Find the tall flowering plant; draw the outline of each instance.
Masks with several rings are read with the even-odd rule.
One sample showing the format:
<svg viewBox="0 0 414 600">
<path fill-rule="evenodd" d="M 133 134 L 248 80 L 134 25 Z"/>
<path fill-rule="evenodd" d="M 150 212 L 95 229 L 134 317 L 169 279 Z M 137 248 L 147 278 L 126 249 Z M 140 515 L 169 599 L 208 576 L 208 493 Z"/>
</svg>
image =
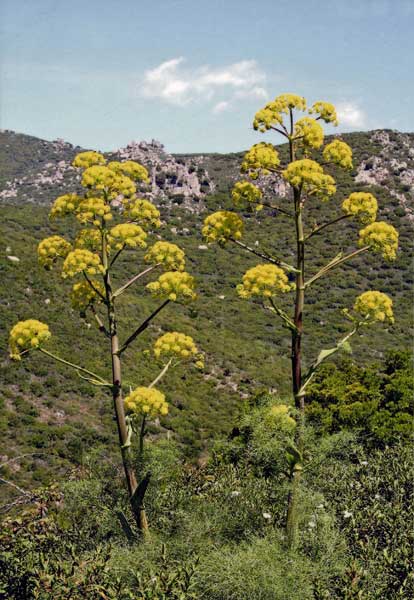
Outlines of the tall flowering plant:
<svg viewBox="0 0 414 600">
<path fill-rule="evenodd" d="M 352 149 L 338 138 L 324 145 L 324 132 L 320 122 L 338 125 L 335 107 L 328 102 L 317 102 L 308 108 L 305 98 L 292 94 L 282 94 L 257 112 L 253 122 L 254 129 L 262 133 L 275 132 L 288 142 L 289 156 L 286 164 L 282 164 L 277 149 L 270 143 L 256 143 L 245 155 L 241 165 L 242 180 L 237 182 L 232 191 L 232 198 L 237 208 L 260 211 L 270 209 L 272 214 L 282 213 L 291 219 L 294 227 L 296 259 L 293 264 L 242 243 L 244 224 L 242 218 L 234 211 L 219 211 L 208 216 L 204 221 L 203 234 L 208 242 L 216 242 L 223 246 L 231 243 L 260 258 L 262 262 L 245 273 L 236 291 L 241 298 L 260 300 L 263 306 L 281 320 L 291 337 L 291 365 L 292 391 L 298 415 L 296 433 L 296 445 L 287 452 L 290 467 L 291 489 L 288 506 L 286 526 L 289 545 L 295 544 L 297 536 L 298 491 L 302 468 L 305 401 L 307 388 L 319 366 L 329 357 L 339 350 L 349 348 L 349 339 L 362 328 L 376 322 L 393 322 L 392 300 L 381 291 L 367 291 L 357 298 L 352 309 L 343 311 L 350 324 L 350 331 L 331 348 L 322 350 L 305 372 L 302 366 L 304 323 L 306 293 L 314 282 L 358 255 L 370 251 L 380 253 L 385 260 L 395 260 L 399 235 L 392 225 L 382 221 L 376 221 L 378 206 L 376 198 L 368 192 L 353 192 L 342 203 L 342 214 L 335 215 L 333 219 L 323 223 L 306 227 L 306 208 L 310 202 L 328 202 L 336 193 L 336 183 L 333 177 L 324 170 L 327 165 L 334 165 L 347 170 L 352 169 Z M 305 268 L 307 244 L 312 237 L 326 233 L 327 229 L 351 218 L 363 226 L 359 233 L 358 248 L 347 254 L 341 252 L 315 273 L 307 275 Z M 260 176 L 278 175 L 290 188 L 290 202 L 282 206 L 273 203 L 254 182 Z M 293 312 L 289 314 L 281 308 L 279 301 L 282 294 L 292 294 Z M 313 150 L 322 150 L 322 161 L 311 158 Z"/>
<path fill-rule="evenodd" d="M 78 375 L 94 385 L 105 388 L 111 392 L 118 431 L 120 449 L 132 511 L 139 529 L 145 532 L 148 526 L 144 505 L 144 497 L 149 481 L 149 473 L 139 478 L 134 465 L 133 454 L 142 455 L 147 420 L 167 415 L 169 407 L 164 394 L 157 386 L 168 370 L 185 361 L 194 363 L 197 368 L 203 368 L 202 357 L 191 337 L 179 332 L 167 332 L 156 341 L 153 348 L 153 359 L 163 365 L 156 378 L 147 385 L 140 385 L 123 396 L 122 358 L 139 335 L 143 333 L 154 319 L 167 305 L 179 302 L 190 302 L 196 298 L 194 278 L 185 271 L 185 254 L 177 245 L 164 241 L 157 241 L 148 247 L 151 232 L 161 226 L 160 213 L 154 204 L 137 196 L 137 184 L 143 185 L 149 181 L 147 170 L 135 161 L 107 162 L 102 154 L 90 151 L 77 154 L 72 165 L 80 170 L 84 194 L 66 194 L 56 199 L 50 211 L 50 219 L 74 219 L 81 227 L 72 242 L 56 234 L 41 241 L 38 246 L 38 259 L 41 266 L 49 270 L 60 266 L 62 278 L 73 281 L 70 295 L 71 307 L 83 315 L 88 311 L 93 317 L 100 332 L 107 342 L 113 376 L 107 378 L 53 353 L 46 347 L 51 335 L 48 325 L 33 319 L 18 322 L 10 331 L 10 354 L 13 359 L 20 360 L 31 351 L 40 351 L 49 358 L 76 369 Z M 144 281 L 151 274 L 159 277 L 145 285 L 146 290 L 161 303 L 126 336 L 120 335 L 117 317 L 117 308 L 123 294 L 132 286 Z M 142 249 L 144 255 L 141 270 L 118 288 L 113 285 L 112 274 L 120 255 L 128 249 Z"/>
</svg>

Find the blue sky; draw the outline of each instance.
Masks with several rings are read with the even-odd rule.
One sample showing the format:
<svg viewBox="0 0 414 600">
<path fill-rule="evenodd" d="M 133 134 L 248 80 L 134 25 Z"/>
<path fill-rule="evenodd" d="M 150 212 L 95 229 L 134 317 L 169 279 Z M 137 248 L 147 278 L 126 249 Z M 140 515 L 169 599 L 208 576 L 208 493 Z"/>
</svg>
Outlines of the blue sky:
<svg viewBox="0 0 414 600">
<path fill-rule="evenodd" d="M 251 123 L 254 112 L 279 93 L 290 92 L 304 95 L 309 101 L 326 100 L 336 104 L 342 119 L 341 131 L 386 128 L 414 131 L 412 62 L 414 54 L 414 0 L 205 0 L 100 0 L 1 0 L 1 26 L 0 117 L 1 127 L 49 139 L 61 138 L 84 147 L 108 150 L 124 146 L 133 139 L 159 139 L 170 152 L 237 151 L 266 138 L 252 131 Z"/>
</svg>

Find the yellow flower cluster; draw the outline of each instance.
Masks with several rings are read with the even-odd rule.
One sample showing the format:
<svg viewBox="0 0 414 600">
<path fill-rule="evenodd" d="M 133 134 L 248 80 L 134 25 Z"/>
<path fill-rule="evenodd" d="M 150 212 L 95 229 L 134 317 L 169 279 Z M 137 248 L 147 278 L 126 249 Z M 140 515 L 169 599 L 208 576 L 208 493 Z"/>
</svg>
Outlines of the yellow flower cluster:
<svg viewBox="0 0 414 600">
<path fill-rule="evenodd" d="M 393 304 L 391 299 L 384 293 L 377 291 L 367 291 L 359 296 L 356 300 L 353 309 L 368 321 L 379 321 L 383 322 L 387 320 L 392 323 L 394 322 L 393 311 Z"/>
<path fill-rule="evenodd" d="M 228 211 L 218 211 L 208 216 L 204 221 L 204 226 L 202 229 L 202 234 L 208 242 L 216 242 L 223 244 L 231 238 L 237 240 L 242 237 L 243 227 L 243 223 L 240 217 L 235 213 Z"/>
<path fill-rule="evenodd" d="M 29 319 L 30 320 L 21 321 L 14 325 L 10 332 L 9 344 L 10 346 L 10 357 L 16 360 L 21 360 L 21 353 L 26 350 L 37 348 L 51 337 L 51 334 L 47 325 L 37 320 Z"/>
<path fill-rule="evenodd" d="M 149 283 L 146 287 L 153 295 L 162 298 L 168 299 L 172 301 L 176 301 L 180 300 L 185 301 L 190 301 L 196 299 L 196 294 L 194 290 L 195 286 L 195 281 L 193 277 L 186 272 L 173 271 L 164 273 L 159 277 L 157 281 Z"/>
<path fill-rule="evenodd" d="M 75 194 L 67 194 L 57 198 L 52 206 L 51 210 L 49 214 L 50 219 L 62 217 L 66 216 L 75 212 L 79 205 L 83 199 Z"/>
<path fill-rule="evenodd" d="M 96 197 L 88 197 L 81 202 L 78 207 L 76 213 L 76 218 L 81 224 L 90 223 L 96 226 L 100 225 L 102 219 L 108 221 L 113 219 L 110 207 L 102 198 Z"/>
<path fill-rule="evenodd" d="M 86 151 L 78 154 L 74 159 L 72 163 L 73 166 L 79 168 L 83 168 L 85 169 L 94 166 L 98 166 L 105 165 L 106 161 L 103 155 L 95 151 Z"/>
<path fill-rule="evenodd" d="M 88 188 L 94 188 L 97 190 L 101 190 L 110 189 L 114 184 L 117 178 L 116 173 L 112 170 L 105 166 L 94 165 L 90 167 L 85 170 L 82 176 L 82 186 Z"/>
<path fill-rule="evenodd" d="M 324 134 L 322 126 L 314 119 L 310 117 L 304 117 L 296 122 L 294 132 L 294 138 L 300 140 L 306 148 L 318 149 L 323 144 Z"/>
<path fill-rule="evenodd" d="M 75 240 L 75 248 L 84 248 L 89 250 L 93 252 L 100 250 L 102 243 L 102 235 L 100 231 L 95 229 L 82 229 L 78 234 Z"/>
<path fill-rule="evenodd" d="M 314 103 L 312 107 L 308 110 L 310 114 L 318 114 L 320 119 L 327 123 L 331 123 L 336 126 L 338 125 L 338 122 L 336 110 L 333 104 L 326 102 L 319 101 Z"/>
<path fill-rule="evenodd" d="M 101 301 L 100 297 L 87 281 L 82 281 L 74 284 L 70 296 L 72 308 L 82 313 L 86 311 L 87 308 L 97 301 Z M 103 285 L 97 281 L 92 280 L 94 288 L 104 295 L 105 291 Z"/>
<path fill-rule="evenodd" d="M 150 418 L 154 418 L 160 416 L 164 416 L 168 414 L 168 405 L 165 399 L 165 395 L 157 389 L 141 386 L 130 392 L 130 394 L 125 397 L 124 404 L 126 412 L 134 414 L 147 416 Z"/>
<path fill-rule="evenodd" d="M 185 267 L 185 254 L 183 250 L 173 243 L 162 241 L 157 241 L 150 249 L 143 259 L 147 262 L 155 264 L 161 263 L 167 270 L 174 271 L 183 271 Z"/>
<path fill-rule="evenodd" d="M 253 145 L 251 148 L 244 156 L 241 166 L 241 173 L 247 173 L 250 178 L 257 179 L 260 174 L 264 175 L 268 175 L 271 171 L 275 171 L 280 164 L 280 161 L 278 153 L 272 144 L 263 142 Z"/>
<path fill-rule="evenodd" d="M 136 186 L 132 179 L 125 175 L 118 175 L 114 183 L 111 188 L 110 193 L 110 197 L 113 198 L 118 197 L 116 196 L 121 195 L 125 198 L 130 198 L 134 196 L 136 192 Z"/>
<path fill-rule="evenodd" d="M 125 216 L 129 218 L 144 228 L 156 227 L 157 228 L 161 226 L 160 216 L 160 212 L 149 200 L 135 198 L 130 200 L 125 200 L 123 203 Z"/>
<path fill-rule="evenodd" d="M 336 193 L 335 180 L 330 176 L 324 173 L 323 168 L 315 161 L 308 159 L 302 159 L 290 163 L 286 169 L 282 173 L 283 178 L 294 187 L 300 188 L 309 195 L 316 195 L 323 200 Z"/>
<path fill-rule="evenodd" d="M 62 275 L 63 278 L 72 277 L 84 271 L 88 275 L 94 276 L 98 273 L 104 273 L 104 268 L 101 263 L 99 255 L 92 252 L 86 249 L 75 249 L 68 254 L 63 264 Z"/>
<path fill-rule="evenodd" d="M 327 144 L 323 151 L 323 157 L 325 161 L 333 163 L 345 169 L 352 169 L 353 165 L 352 160 L 352 150 L 349 145 L 344 142 L 340 140 L 335 140 L 328 144 Z"/>
<path fill-rule="evenodd" d="M 289 292 L 292 288 L 288 280 L 286 273 L 278 266 L 271 264 L 262 264 L 250 269 L 243 275 L 243 283 L 237 286 L 237 292 L 241 298 L 249 298 L 253 296 L 261 296 L 269 298 L 281 293 Z"/>
<path fill-rule="evenodd" d="M 251 206 L 251 204 L 256 204 L 255 211 L 259 211 L 264 207 L 260 202 L 263 196 L 262 191 L 258 187 L 251 183 L 246 181 L 241 181 L 236 183 L 232 190 L 231 194 L 235 205 L 238 207 Z"/>
<path fill-rule="evenodd" d="M 51 268 L 58 258 L 66 258 L 72 247 L 70 243 L 66 241 L 63 237 L 56 235 L 43 239 L 38 246 L 38 260 L 40 265 L 46 268 Z"/>
<path fill-rule="evenodd" d="M 147 169 L 140 164 L 134 161 L 129 161 L 122 162 L 113 161 L 108 164 L 108 168 L 109 168 L 119 175 L 124 174 L 130 178 L 136 181 L 142 181 L 146 183 L 150 181 Z"/>
<path fill-rule="evenodd" d="M 108 244 L 111 249 L 119 250 L 126 246 L 145 248 L 147 235 L 145 231 L 138 225 L 130 223 L 119 224 L 110 229 L 108 236 Z"/>
<path fill-rule="evenodd" d="M 350 194 L 350 196 L 343 201 L 342 206 L 343 209 L 346 214 L 355 216 L 362 224 L 369 224 L 374 222 L 376 218 L 378 208 L 378 204 L 376 198 L 372 194 L 364 192 L 355 192 Z"/>
<path fill-rule="evenodd" d="M 372 250 L 382 253 L 383 258 L 390 261 L 395 260 L 398 247 L 398 232 L 393 226 L 385 222 L 375 222 L 368 225 L 358 233 L 360 237 L 359 242 L 359 246 L 370 246 Z"/>
<path fill-rule="evenodd" d="M 154 353 L 157 358 L 163 357 L 170 358 L 175 357 L 183 359 L 189 359 L 194 357 L 198 352 L 196 345 L 191 337 L 178 332 L 169 332 L 157 339 L 154 345 Z"/>
<path fill-rule="evenodd" d="M 289 109 L 296 109 L 302 111 L 306 111 L 306 101 L 304 97 L 292 94 L 282 94 L 273 101 L 269 103 L 262 109 L 257 112 L 254 119 L 253 124 L 254 129 L 264 132 L 282 123 L 284 114 L 288 114 Z"/>
<path fill-rule="evenodd" d="M 273 405 L 269 410 L 266 416 L 266 420 L 267 424 L 273 428 L 282 429 L 287 431 L 291 431 L 295 429 L 296 425 L 296 421 L 289 414 L 289 407 L 284 404 L 280 404 L 276 405 Z"/>
</svg>

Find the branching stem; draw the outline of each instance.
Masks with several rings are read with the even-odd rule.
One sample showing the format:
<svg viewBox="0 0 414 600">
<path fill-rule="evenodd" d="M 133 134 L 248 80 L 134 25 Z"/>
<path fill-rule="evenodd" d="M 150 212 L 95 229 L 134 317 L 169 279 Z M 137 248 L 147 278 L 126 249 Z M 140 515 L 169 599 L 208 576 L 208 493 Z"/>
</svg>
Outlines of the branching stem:
<svg viewBox="0 0 414 600">
<path fill-rule="evenodd" d="M 155 317 L 170 301 L 168 298 L 164 303 L 153 312 L 130 336 L 117 352 L 119 357 L 139 335 L 147 328 L 150 323 Z"/>
</svg>

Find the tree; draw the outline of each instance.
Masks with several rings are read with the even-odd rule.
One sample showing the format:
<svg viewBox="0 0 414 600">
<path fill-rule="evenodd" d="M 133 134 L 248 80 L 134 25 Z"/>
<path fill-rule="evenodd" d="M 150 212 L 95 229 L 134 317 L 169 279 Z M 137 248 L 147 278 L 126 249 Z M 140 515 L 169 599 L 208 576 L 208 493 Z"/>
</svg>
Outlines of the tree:
<svg viewBox="0 0 414 600">
<path fill-rule="evenodd" d="M 352 310 L 344 309 L 344 314 L 351 324 L 349 332 L 331 348 L 322 350 L 307 371 L 303 372 L 303 341 L 306 292 L 313 283 L 336 268 L 355 257 L 370 250 L 381 253 L 385 260 L 395 260 L 399 234 L 390 224 L 376 221 L 378 205 L 376 198 L 369 192 L 353 192 L 342 203 L 343 213 L 326 222 L 306 228 L 306 208 L 309 203 L 327 201 L 335 195 L 337 190 L 334 178 L 323 168 L 332 165 L 352 170 L 352 149 L 340 139 L 335 139 L 323 147 L 322 161 L 315 160 L 315 152 L 324 146 L 324 133 L 320 121 L 334 125 L 338 124 L 335 106 L 326 102 L 317 102 L 308 110 L 305 98 L 292 94 L 282 94 L 257 112 L 253 124 L 254 129 L 262 133 L 276 132 L 287 141 L 289 154 L 287 163 L 282 165 L 278 150 L 270 143 L 257 143 L 245 155 L 240 169 L 246 178 L 236 183 L 232 191 L 232 197 L 236 207 L 257 211 L 268 209 L 269 215 L 274 217 L 281 213 L 289 217 L 294 226 L 296 263 L 291 264 L 256 247 L 250 247 L 241 241 L 244 225 L 239 215 L 231 211 L 219 211 L 205 218 L 203 233 L 208 242 L 216 242 L 223 246 L 230 242 L 262 259 L 262 263 L 248 270 L 237 289 L 240 298 L 259 300 L 264 308 L 280 319 L 291 335 L 291 371 L 293 396 L 298 416 L 297 420 L 296 447 L 287 449 L 287 456 L 291 469 L 291 490 L 288 503 L 286 527 L 289 544 L 294 546 L 297 536 L 298 493 L 302 467 L 306 390 L 319 366 L 340 349 L 349 349 L 349 339 L 362 328 L 377 321 L 393 321 L 392 300 L 381 291 L 367 291 L 357 298 Z M 347 254 L 341 252 L 315 273 L 306 278 L 305 267 L 307 243 L 312 237 L 326 233 L 327 229 L 341 224 L 348 219 L 355 219 L 364 226 L 359 233 L 359 248 Z M 290 188 L 290 202 L 285 205 L 275 204 L 262 187 L 268 188 L 269 175 Z M 277 298 L 286 293 L 294 293 L 292 317 L 279 306 Z M 297 111 L 307 114 L 295 121 Z M 253 184 L 258 179 L 262 186 Z"/>
<path fill-rule="evenodd" d="M 78 153 L 72 165 L 80 171 L 84 194 L 66 194 L 56 199 L 50 211 L 50 219 L 74 218 L 82 227 L 73 243 L 56 234 L 41 241 L 38 247 L 39 265 L 51 270 L 59 261 L 63 261 L 61 274 L 64 279 L 77 278 L 70 293 L 71 306 L 83 316 L 87 310 L 91 312 L 99 330 L 108 344 L 112 374 L 110 380 L 85 368 L 84 364 L 78 365 L 47 350 L 45 346 L 51 335 L 48 325 L 33 319 L 18 322 L 10 331 L 10 353 L 12 358 L 18 360 L 31 351 L 38 350 L 50 358 L 73 368 L 81 378 L 112 393 L 113 403 L 126 482 L 132 511 L 139 529 L 145 532 L 148 527 L 143 501 L 150 477 L 149 472 L 138 479 L 131 450 L 134 445 L 141 460 L 147 420 L 167 415 L 169 407 L 164 395 L 156 386 L 169 369 L 184 361 L 191 361 L 199 368 L 203 368 L 203 361 L 192 338 L 180 332 L 167 332 L 155 342 L 153 350 L 154 359 L 163 362 L 160 372 L 149 385 L 136 387 L 123 398 L 122 356 L 147 328 L 156 316 L 171 303 L 192 301 L 196 296 L 194 278 L 185 271 L 185 254 L 176 244 L 157 240 L 142 257 L 145 264 L 140 271 L 117 289 L 114 288 L 111 276 L 121 254 L 129 249 L 141 251 L 147 247 L 147 240 L 152 230 L 161 226 L 160 213 L 154 204 L 137 196 L 137 183 L 144 185 L 149 182 L 148 172 L 143 166 L 133 161 L 113 161 L 108 163 L 102 154 L 92 151 Z M 130 332 L 129 336 L 120 341 L 117 311 L 120 296 L 134 284 L 141 283 L 151 272 L 163 271 L 156 280 L 146 284 L 146 289 L 161 300 L 161 304 Z M 108 225 L 114 220 L 118 223 L 112 226 Z"/>
</svg>

